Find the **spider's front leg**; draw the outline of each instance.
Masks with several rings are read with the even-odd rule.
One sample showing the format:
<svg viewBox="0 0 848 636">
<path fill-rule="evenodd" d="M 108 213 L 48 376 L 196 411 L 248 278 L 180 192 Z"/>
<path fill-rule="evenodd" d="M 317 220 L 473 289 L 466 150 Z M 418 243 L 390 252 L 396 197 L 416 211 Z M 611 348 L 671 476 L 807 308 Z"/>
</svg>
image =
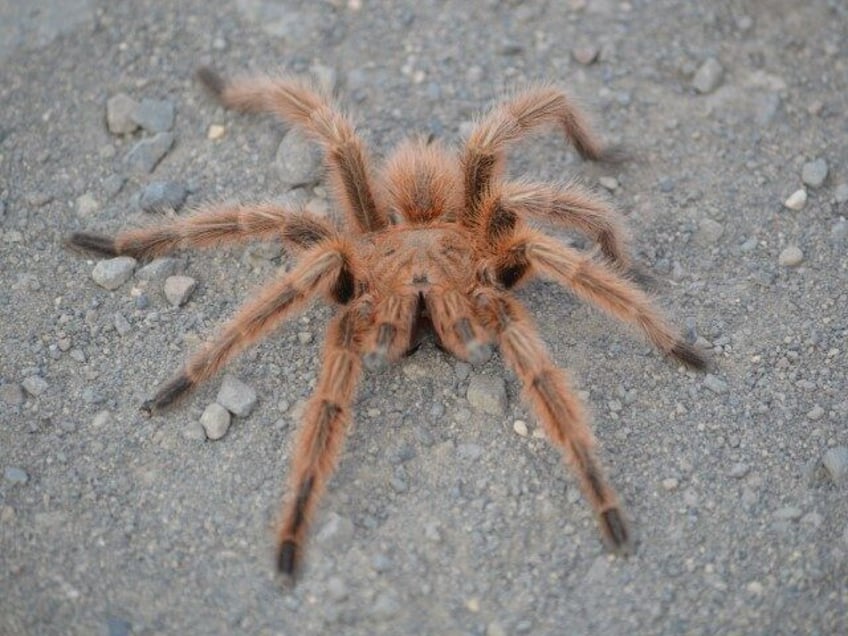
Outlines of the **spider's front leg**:
<svg viewBox="0 0 848 636">
<path fill-rule="evenodd" d="M 301 559 L 309 521 L 326 484 L 333 473 L 351 417 L 350 406 L 362 371 L 361 354 L 362 343 L 370 321 L 371 307 L 367 302 L 354 301 L 354 304 L 332 322 L 328 330 L 320 375 L 316 389 L 309 401 L 295 446 L 290 476 L 289 497 L 284 509 L 282 524 L 280 528 L 277 558 L 277 567 L 280 573 L 290 577 L 295 574 Z"/>
<path fill-rule="evenodd" d="M 307 302 L 322 291 L 338 302 L 348 303 L 354 292 L 349 247 L 340 240 L 323 242 L 305 254 L 295 268 L 283 278 L 266 284 L 255 299 L 246 304 L 224 328 L 216 340 L 192 357 L 181 372 L 159 389 L 155 396 L 142 405 L 142 412 L 153 414 L 167 407 L 198 385 L 212 376 L 233 357 L 260 339 L 304 307 Z"/>
<path fill-rule="evenodd" d="M 628 554 L 632 549 L 629 533 L 617 494 L 607 481 L 603 470 L 594 455 L 595 440 L 582 405 L 570 385 L 567 375 L 553 364 L 527 313 L 517 301 L 492 290 L 479 290 L 475 297 L 478 310 L 490 329 L 495 333 L 502 354 L 523 385 L 525 398 L 532 407 L 551 442 L 559 448 L 579 479 L 584 494 L 595 511 L 604 540 L 610 549 L 620 554 Z"/>
<path fill-rule="evenodd" d="M 310 247 L 332 235 L 333 231 L 330 225 L 321 218 L 306 212 L 293 213 L 275 203 L 261 203 L 248 205 L 224 203 L 210 206 L 183 218 L 179 218 L 168 223 L 124 231 L 113 237 L 86 232 L 75 232 L 66 240 L 69 247 L 103 256 L 127 255 L 144 261 L 168 254 L 182 248 L 206 248 L 224 244 L 244 242 L 248 240 L 280 238 L 300 248 Z"/>
<path fill-rule="evenodd" d="M 505 288 L 510 288 L 531 272 L 557 282 L 581 298 L 642 332 L 652 344 L 665 354 L 694 369 L 703 370 L 708 366 L 707 360 L 699 350 L 685 341 L 669 324 L 644 291 L 605 264 L 580 251 L 568 247 L 536 231 L 524 228 L 502 243 L 500 255 L 494 259 L 488 274 L 494 283 Z"/>
</svg>

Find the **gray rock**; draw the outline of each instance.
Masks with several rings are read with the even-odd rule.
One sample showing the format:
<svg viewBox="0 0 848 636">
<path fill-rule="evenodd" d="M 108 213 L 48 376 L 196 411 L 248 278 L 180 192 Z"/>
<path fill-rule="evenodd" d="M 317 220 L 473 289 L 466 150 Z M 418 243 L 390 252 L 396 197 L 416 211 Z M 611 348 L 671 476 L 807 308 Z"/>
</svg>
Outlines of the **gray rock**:
<svg viewBox="0 0 848 636">
<path fill-rule="evenodd" d="M 187 302 L 197 285 L 197 281 L 191 277 L 180 275 L 170 276 L 165 280 L 164 287 L 164 293 L 168 301 L 172 306 L 177 307 L 181 306 Z"/>
<path fill-rule="evenodd" d="M 708 373 L 704 379 L 704 384 L 711 392 L 718 394 L 723 394 L 728 392 L 728 384 L 713 374 Z"/>
<path fill-rule="evenodd" d="M 804 164 L 802 170 L 802 181 L 807 185 L 814 188 L 819 187 L 824 184 L 828 174 L 828 165 L 824 158 L 818 158 Z"/>
<path fill-rule="evenodd" d="M 476 408 L 494 415 L 501 415 L 505 413 L 507 406 L 507 399 L 505 382 L 502 377 L 482 375 L 471 376 L 466 396 L 470 404 Z"/>
<path fill-rule="evenodd" d="M 230 412 L 218 403 L 212 403 L 207 406 L 200 418 L 200 422 L 205 432 L 206 437 L 211 440 L 217 440 L 222 438 L 228 431 L 231 421 Z"/>
<path fill-rule="evenodd" d="M 772 513 L 774 518 L 780 521 L 796 521 L 802 517 L 803 512 L 800 508 L 793 506 L 786 506 L 776 510 Z"/>
<path fill-rule="evenodd" d="M 152 281 L 163 280 L 177 272 L 180 261 L 172 257 L 160 257 L 141 267 L 136 273 L 136 278 L 141 280 Z"/>
<path fill-rule="evenodd" d="M 175 138 L 173 134 L 169 132 L 161 132 L 150 138 L 139 141 L 130 151 L 125 158 L 125 162 L 128 168 L 133 172 L 140 174 L 147 174 L 153 171 L 156 166 L 172 147 Z"/>
<path fill-rule="evenodd" d="M 834 197 L 836 202 L 840 204 L 848 202 L 848 183 L 844 183 L 837 185 L 834 191 Z"/>
<path fill-rule="evenodd" d="M 106 107 L 106 118 L 108 130 L 113 134 L 126 134 L 134 132 L 138 127 L 138 125 L 133 118 L 133 114 L 137 108 L 139 104 L 133 99 L 124 93 L 120 93 L 107 100 Z"/>
<path fill-rule="evenodd" d="M 90 192 L 86 192 L 76 199 L 76 209 L 77 213 L 80 217 L 85 218 L 92 216 L 99 208 L 100 206 L 98 202 Z"/>
<path fill-rule="evenodd" d="M 254 390 L 230 374 L 224 376 L 221 387 L 216 398 L 216 402 L 238 417 L 247 417 L 254 407 L 257 401 L 257 397 Z"/>
<path fill-rule="evenodd" d="M 278 172 L 284 184 L 291 188 L 299 187 L 316 183 L 321 179 L 321 172 L 322 158 L 318 146 L 299 131 L 295 129 L 290 129 L 279 145 L 276 156 L 276 164 L 278 168 Z"/>
<path fill-rule="evenodd" d="M 700 67 L 695 74 L 692 81 L 692 85 L 698 93 L 705 94 L 713 92 L 721 83 L 723 76 L 724 70 L 720 63 L 714 58 L 708 58 Z"/>
<path fill-rule="evenodd" d="M 124 336 L 130 332 L 132 328 L 130 324 L 124 315 L 120 313 L 115 313 L 113 323 L 116 330 L 120 336 Z"/>
<path fill-rule="evenodd" d="M 174 103 L 169 100 L 156 100 L 144 97 L 131 114 L 132 119 L 135 123 L 151 133 L 158 133 L 168 131 L 173 127 L 175 112 L 175 108 Z"/>
<path fill-rule="evenodd" d="M 721 237 L 724 231 L 724 227 L 721 223 L 709 218 L 704 218 L 699 221 L 698 231 L 696 233 L 696 240 L 702 245 L 713 245 L 717 243 Z"/>
<path fill-rule="evenodd" d="M 803 252 L 796 246 L 790 246 L 782 250 L 779 256 L 779 264 L 786 267 L 795 267 L 799 265 L 803 262 L 804 258 Z"/>
<path fill-rule="evenodd" d="M 824 416 L 825 412 L 823 408 L 819 405 L 815 405 L 811 410 L 807 412 L 806 417 L 811 420 L 815 421 L 820 419 Z"/>
<path fill-rule="evenodd" d="M 41 395 L 48 387 L 48 383 L 41 377 L 36 374 L 25 379 L 22 384 L 23 387 L 26 392 L 33 396 Z"/>
<path fill-rule="evenodd" d="M 98 285 L 110 291 L 118 288 L 130 278 L 138 262 L 133 258 L 125 256 L 119 257 L 103 260 L 97 263 L 92 272 L 92 278 Z"/>
<path fill-rule="evenodd" d="M 840 243 L 848 237 L 848 220 L 841 218 L 831 227 L 830 234 L 830 240 L 835 243 Z"/>
<path fill-rule="evenodd" d="M 207 439 L 207 435 L 203 426 L 199 421 L 189 421 L 182 432 L 184 438 L 194 441 L 203 441 Z"/>
<path fill-rule="evenodd" d="M 792 193 L 784 202 L 784 206 L 789 209 L 797 211 L 803 209 L 807 201 L 807 193 L 805 189 L 801 188 Z"/>
<path fill-rule="evenodd" d="M 11 466 L 4 469 L 4 479 L 9 482 L 16 484 L 26 484 L 29 479 L 29 475 L 22 468 Z"/>
<path fill-rule="evenodd" d="M 838 446 L 829 449 L 824 455 L 822 459 L 823 464 L 833 482 L 838 485 L 848 485 L 848 447 L 842 446 Z"/>
<path fill-rule="evenodd" d="M 167 209 L 174 210 L 180 209 L 184 203 L 188 194 L 188 190 L 183 184 L 173 181 L 156 181 L 145 186 L 141 193 L 139 200 L 140 207 L 147 212 L 156 212 Z"/>
</svg>

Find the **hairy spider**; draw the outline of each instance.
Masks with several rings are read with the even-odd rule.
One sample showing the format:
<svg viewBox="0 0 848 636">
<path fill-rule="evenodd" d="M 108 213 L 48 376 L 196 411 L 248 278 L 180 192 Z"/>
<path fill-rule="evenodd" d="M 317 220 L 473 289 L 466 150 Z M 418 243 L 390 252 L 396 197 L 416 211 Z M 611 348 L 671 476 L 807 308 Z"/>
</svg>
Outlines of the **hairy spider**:
<svg viewBox="0 0 848 636">
<path fill-rule="evenodd" d="M 524 395 L 552 443 L 561 450 L 594 510 L 605 542 L 611 550 L 627 554 L 632 548 L 624 513 L 594 454 L 595 440 L 566 373 L 554 365 L 527 311 L 510 291 L 532 277 L 548 278 L 644 334 L 660 351 L 692 368 L 704 368 L 706 359 L 672 329 L 650 299 L 628 276 L 631 269 L 619 215 L 589 191 L 573 183 L 561 185 L 504 179 L 505 149 L 519 138 L 546 125 L 558 126 L 585 159 L 600 160 L 612 158 L 567 95 L 551 86 L 537 85 L 514 95 L 479 119 L 459 152 L 418 138 L 401 143 L 376 175 L 352 123 L 323 92 L 301 79 L 257 77 L 227 81 L 204 67 L 197 72 L 201 82 L 225 107 L 247 112 L 268 112 L 306 131 L 323 148 L 336 202 L 345 214 L 338 224 L 305 211 L 292 211 L 274 203 L 211 205 L 189 216 L 160 225 L 124 231 L 113 238 L 84 232 L 71 234 L 69 245 L 104 256 L 126 255 L 147 260 L 187 247 L 206 247 L 255 239 L 279 238 L 299 257 L 292 270 L 266 284 L 229 323 L 141 408 L 149 415 L 160 411 L 215 374 L 237 354 L 269 334 L 319 296 L 340 307 L 327 332 L 319 380 L 299 430 L 279 534 L 277 569 L 293 576 L 300 561 L 310 518 L 334 469 L 351 417 L 351 403 L 364 367 L 377 371 L 415 349 L 423 327 L 433 332 L 439 346 L 459 358 L 476 364 L 488 359 L 494 344 L 522 383 Z M 597 243 L 599 250 L 583 251 L 567 246 L 528 226 L 526 219 L 580 231 Z"/>
</svg>

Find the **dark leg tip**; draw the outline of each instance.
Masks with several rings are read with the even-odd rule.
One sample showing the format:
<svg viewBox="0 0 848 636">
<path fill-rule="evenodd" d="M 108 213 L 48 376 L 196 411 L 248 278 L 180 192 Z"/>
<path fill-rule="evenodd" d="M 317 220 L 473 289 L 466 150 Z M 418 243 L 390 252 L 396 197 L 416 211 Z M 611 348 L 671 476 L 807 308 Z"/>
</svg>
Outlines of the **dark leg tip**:
<svg viewBox="0 0 848 636">
<path fill-rule="evenodd" d="M 683 341 L 679 341 L 668 353 L 690 368 L 697 370 L 704 370 L 708 368 L 708 363 L 707 359 L 703 353 L 695 347 Z"/>
<path fill-rule="evenodd" d="M 389 367 L 387 353 L 383 348 L 366 353 L 363 357 L 363 362 L 365 366 L 370 372 L 377 373 L 381 373 Z"/>
<path fill-rule="evenodd" d="M 65 245 L 72 250 L 104 256 L 111 257 L 119 254 L 113 238 L 105 236 L 83 232 L 74 232 L 65 240 Z"/>
<path fill-rule="evenodd" d="M 467 347 L 468 353 L 468 362 L 475 366 L 481 365 L 488 361 L 491 357 L 493 352 L 492 344 L 486 343 L 473 342 Z"/>
<path fill-rule="evenodd" d="M 294 577 L 296 569 L 297 553 L 297 544 L 291 540 L 286 540 L 281 543 L 278 551 L 277 560 L 277 569 L 279 573 L 291 579 Z"/>
<path fill-rule="evenodd" d="M 619 508 L 612 508 L 601 513 L 600 521 L 605 538 L 608 546 L 611 551 L 621 556 L 627 556 L 633 553 L 633 546 L 631 542 L 627 525 Z"/>
<path fill-rule="evenodd" d="M 196 70 L 196 76 L 198 80 L 210 94 L 217 98 L 220 98 L 226 86 L 226 82 L 220 74 L 208 67 L 202 66 Z"/>
</svg>

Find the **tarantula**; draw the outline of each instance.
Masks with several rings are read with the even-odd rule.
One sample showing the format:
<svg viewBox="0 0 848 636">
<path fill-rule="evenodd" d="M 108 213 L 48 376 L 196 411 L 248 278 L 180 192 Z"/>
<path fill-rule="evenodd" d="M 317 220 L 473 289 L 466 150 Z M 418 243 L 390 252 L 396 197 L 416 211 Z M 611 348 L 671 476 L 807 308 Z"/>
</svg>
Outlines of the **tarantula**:
<svg viewBox="0 0 848 636">
<path fill-rule="evenodd" d="M 197 353 L 141 407 L 146 414 L 157 413 L 211 377 L 238 353 L 267 335 L 319 296 L 339 307 L 327 330 L 320 376 L 298 433 L 280 529 L 276 561 L 279 572 L 293 576 L 300 562 L 310 518 L 333 471 L 351 418 L 351 403 L 364 367 L 376 371 L 414 350 L 424 329 L 433 333 L 439 348 L 473 364 L 487 360 L 494 344 L 523 385 L 523 393 L 552 443 L 562 451 L 596 514 L 605 543 L 614 552 L 629 553 L 632 542 L 618 497 L 594 454 L 595 440 L 566 373 L 555 366 L 528 314 L 511 290 L 535 276 L 549 279 L 643 333 L 660 351 L 692 368 L 704 368 L 706 359 L 672 329 L 644 291 L 630 280 L 631 267 L 618 214 L 588 190 L 572 183 L 565 186 L 504 179 L 505 150 L 517 139 L 544 126 L 558 126 L 584 159 L 613 159 L 589 127 L 584 116 L 561 90 L 541 84 L 517 93 L 479 119 L 459 152 L 417 137 L 400 144 L 376 173 L 350 119 L 320 90 L 302 79 L 258 77 L 226 81 L 208 68 L 198 70 L 198 79 L 225 107 L 246 112 L 268 112 L 302 129 L 322 146 L 336 202 L 344 216 L 338 223 L 305 211 L 292 211 L 274 203 L 211 205 L 191 215 L 159 225 L 125 231 L 113 238 L 80 231 L 69 236 L 70 246 L 103 256 L 127 255 L 144 260 L 189 247 L 206 247 L 255 239 L 279 238 L 298 258 L 291 271 L 272 280 L 247 302 L 211 343 Z M 528 219 L 581 232 L 598 244 L 596 250 L 584 251 L 564 245 L 528 225 Z"/>
</svg>

